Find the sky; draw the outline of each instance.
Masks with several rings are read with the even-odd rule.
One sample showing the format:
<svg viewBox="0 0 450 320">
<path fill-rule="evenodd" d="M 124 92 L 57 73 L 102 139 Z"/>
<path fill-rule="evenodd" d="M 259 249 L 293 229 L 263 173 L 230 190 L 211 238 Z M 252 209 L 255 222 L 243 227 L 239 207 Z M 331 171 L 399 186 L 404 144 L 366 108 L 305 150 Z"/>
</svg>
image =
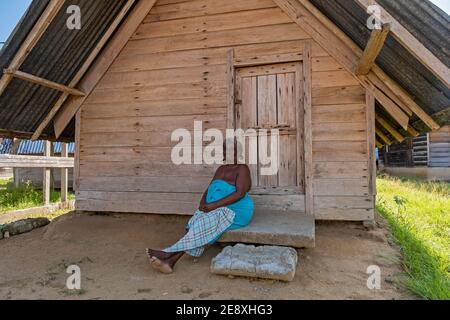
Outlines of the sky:
<svg viewBox="0 0 450 320">
<path fill-rule="evenodd" d="M 432 2 L 442 9 L 448 14 L 450 15 L 450 0 L 431 0 L 431 2 Z"/>
<path fill-rule="evenodd" d="M 30 4 L 32 0 L 0 0 L 0 42 L 5 42 L 11 33 Z"/>
<path fill-rule="evenodd" d="M 31 2 L 31 0 L 0 0 L 0 41 L 1 42 L 5 42 L 12 31 L 24 13 Z M 450 14 L 450 0 L 430 0 L 449 14 Z M 0 43 L 0 47 L 2 46 Z"/>
</svg>

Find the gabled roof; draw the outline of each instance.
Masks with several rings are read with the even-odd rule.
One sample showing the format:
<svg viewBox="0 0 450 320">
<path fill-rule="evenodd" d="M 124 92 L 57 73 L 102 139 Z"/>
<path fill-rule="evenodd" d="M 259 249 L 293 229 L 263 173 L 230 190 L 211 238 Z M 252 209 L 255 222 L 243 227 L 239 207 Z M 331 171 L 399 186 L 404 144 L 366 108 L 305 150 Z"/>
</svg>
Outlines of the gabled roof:
<svg viewBox="0 0 450 320">
<path fill-rule="evenodd" d="M 441 125 L 450 124 L 450 88 L 445 84 L 428 69 L 390 33 L 382 50 L 376 61 L 377 65 L 408 92 L 425 112 L 430 115 Z M 443 11 L 429 1 L 425 0 L 378 0 L 379 4 L 385 9 L 427 48 L 449 68 L 450 64 L 450 17 Z M 365 10 L 354 0 L 310 0 L 313 4 L 342 30 L 363 50 L 367 44 L 371 32 L 365 25 L 369 17 Z M 410 121 L 420 131 L 428 131 L 415 115 Z M 377 111 L 383 113 L 385 117 L 389 116 L 378 106 Z M 398 125 L 397 130 L 403 131 Z"/>
<path fill-rule="evenodd" d="M 62 2 L 64 3 L 43 34 L 18 70 L 64 85 L 68 85 L 89 57 L 91 53 L 127 2 L 127 0 L 71 0 Z M 14 78 L 0 97 L 0 131 L 3 136 L 17 136 L 25 138 L 29 138 L 35 131 L 61 96 L 60 91 L 22 80 Z M 30 6 L 2 49 L 0 53 L 0 71 L 8 68 L 40 18 L 54 1 L 50 0 L 33 0 Z M 66 25 L 69 15 L 66 8 L 71 5 L 80 6 L 82 26 L 81 30 L 69 30 Z M 74 122 L 72 121 L 63 134 L 61 139 L 68 140 L 74 140 Z M 53 128 L 50 124 L 43 130 L 42 137 L 54 137 Z"/>
<path fill-rule="evenodd" d="M 78 4 L 84 12 L 88 12 L 83 19 L 84 27 L 79 31 L 68 30 L 65 26 L 67 16 L 66 11 L 67 3 L 60 9 L 19 69 L 33 75 L 67 86 L 66 90 L 73 89 L 73 79 L 96 46 L 104 40 L 102 36 L 111 32 L 111 27 L 123 13 L 123 8 L 135 1 L 117 0 L 71 0 L 69 4 Z M 380 68 L 376 80 L 380 80 L 380 72 L 385 72 L 393 81 L 388 90 L 402 90 L 397 96 L 388 100 L 392 108 L 400 109 L 398 104 L 405 100 L 418 103 L 413 107 L 423 109 L 422 120 L 426 114 L 431 116 L 441 125 L 450 124 L 450 87 L 438 76 L 442 73 L 430 68 L 427 62 L 419 59 L 412 53 L 410 49 L 390 34 L 376 62 Z M 48 139 L 56 138 L 50 121 L 41 134 L 38 129 L 46 119 L 53 119 L 54 106 L 64 93 L 22 80 L 14 78 L 0 97 L 0 135 L 5 136 L 31 137 L 37 130 L 41 137 Z M 414 42 L 418 40 L 443 67 L 444 79 L 448 73 L 450 40 L 449 16 L 432 4 L 427 0 L 377 0 L 380 5 L 414 36 Z M 296 6 L 312 6 L 335 24 L 330 27 L 341 31 L 362 50 L 366 47 L 371 32 L 366 26 L 367 15 L 361 4 L 370 0 L 274 0 L 277 4 L 284 3 L 288 10 Z M 28 11 L 0 53 L 0 67 L 7 67 L 20 50 L 21 46 L 34 29 L 51 4 L 58 0 L 34 0 Z M 379 116 L 387 121 L 402 134 L 406 136 L 405 125 L 399 125 L 387 108 L 380 105 L 376 108 Z M 407 128 L 410 134 L 416 131 L 424 132 L 430 129 L 419 118 L 416 111 L 410 122 L 415 126 Z M 60 137 L 63 140 L 73 140 L 75 128 L 71 112 L 67 121 L 68 125 Z M 137 4 L 147 3 L 145 9 L 150 10 L 154 0 L 136 0 Z M 61 108 L 68 107 L 77 108 L 71 97 Z M 390 131 L 383 127 L 378 128 L 389 137 L 393 138 Z M 112 57 L 117 56 L 119 50 L 115 48 Z M 290 17 L 301 19 L 295 12 Z M 102 72 L 106 72 L 106 65 L 101 68 Z M 130 30 L 124 33 L 129 37 Z"/>
</svg>

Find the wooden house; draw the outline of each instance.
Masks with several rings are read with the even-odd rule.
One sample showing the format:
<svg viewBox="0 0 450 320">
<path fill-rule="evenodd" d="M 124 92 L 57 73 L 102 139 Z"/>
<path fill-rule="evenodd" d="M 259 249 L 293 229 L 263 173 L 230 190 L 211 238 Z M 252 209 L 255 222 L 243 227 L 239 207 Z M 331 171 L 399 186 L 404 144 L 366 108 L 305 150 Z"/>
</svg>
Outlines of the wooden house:
<svg viewBox="0 0 450 320">
<path fill-rule="evenodd" d="M 260 228 L 306 228 L 313 236 L 314 220 L 368 221 L 374 219 L 375 181 L 375 148 L 400 135 L 411 136 L 449 124 L 450 84 L 449 57 L 443 48 L 449 44 L 447 16 L 428 1 L 377 0 L 381 13 L 380 28 L 367 28 L 369 0 L 152 0 L 76 1 L 36 0 L 0 55 L 5 72 L 0 82 L 1 134 L 7 136 L 76 141 L 75 181 L 77 192 L 76 208 L 81 211 L 174 214 L 190 215 L 196 209 L 202 193 L 209 184 L 215 167 L 207 165 L 174 165 L 171 160 L 171 132 L 182 127 L 194 133 L 194 121 L 201 121 L 204 129 L 251 128 L 278 128 L 281 132 L 280 171 L 272 178 L 258 177 L 258 171 L 253 171 L 254 183 L 252 194 L 256 204 L 255 222 Z M 81 30 L 65 30 L 68 3 L 79 5 L 85 18 Z M 277 235 L 260 238 L 250 235 L 245 241 L 285 244 Z M 298 241 L 293 245 L 308 246 L 314 243 Z"/>
<path fill-rule="evenodd" d="M 384 146 L 380 152 L 380 162 L 382 165 L 382 170 L 393 175 L 415 177 L 432 180 L 437 180 L 450 181 L 450 126 L 446 126 L 437 130 L 415 137 L 405 138 L 404 142 Z"/>
</svg>

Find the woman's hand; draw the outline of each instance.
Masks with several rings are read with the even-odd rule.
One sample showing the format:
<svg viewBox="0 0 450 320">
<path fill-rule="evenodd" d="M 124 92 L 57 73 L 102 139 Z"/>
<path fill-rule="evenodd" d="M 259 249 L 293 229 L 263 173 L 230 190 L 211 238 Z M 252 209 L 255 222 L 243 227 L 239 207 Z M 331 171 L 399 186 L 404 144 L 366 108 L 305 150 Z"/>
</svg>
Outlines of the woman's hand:
<svg viewBox="0 0 450 320">
<path fill-rule="evenodd" d="M 217 209 L 214 205 L 210 204 L 204 204 L 202 205 L 201 205 L 199 209 L 201 209 L 199 210 L 205 213 L 208 213 L 215 210 L 216 209 Z"/>
</svg>

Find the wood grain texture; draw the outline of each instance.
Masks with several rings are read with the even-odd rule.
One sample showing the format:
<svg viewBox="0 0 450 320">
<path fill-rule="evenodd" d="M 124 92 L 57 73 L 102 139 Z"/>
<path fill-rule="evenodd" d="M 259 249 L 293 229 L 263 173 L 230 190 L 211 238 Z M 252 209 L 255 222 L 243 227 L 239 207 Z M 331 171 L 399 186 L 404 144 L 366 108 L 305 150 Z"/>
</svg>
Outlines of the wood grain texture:
<svg viewBox="0 0 450 320">
<path fill-rule="evenodd" d="M 309 215 L 314 215 L 314 200 L 315 190 L 313 170 L 313 147 L 312 143 L 314 135 L 312 121 L 312 74 L 311 51 L 311 43 L 306 43 L 304 49 L 303 54 L 304 58 L 303 63 L 303 101 L 304 115 L 303 113 L 304 127 L 304 137 L 303 141 L 305 169 L 304 176 L 305 174 L 305 199 L 306 213 Z"/>
<path fill-rule="evenodd" d="M 366 91 L 344 66 L 334 58 L 306 32 L 279 9 L 273 1 L 259 0 L 195 0 L 191 1 L 163 0 L 158 2 L 112 63 L 82 107 L 79 144 L 80 172 L 78 209 L 123 212 L 147 212 L 151 208 L 152 213 L 192 214 L 216 167 L 200 165 L 174 166 L 171 161 L 172 142 L 170 136 L 173 130 L 185 127 L 192 135 L 194 121 L 203 121 L 203 129 L 216 128 L 223 130 L 231 125 L 231 100 L 237 110 L 236 127 L 256 127 L 260 124 L 286 126 L 286 134 L 281 136 L 282 144 L 281 172 L 272 183 L 284 188 L 255 187 L 252 194 L 257 207 L 307 212 L 321 218 L 340 220 L 367 220 L 367 212 L 373 209 L 373 203 L 365 200 L 369 197 L 366 107 Z M 290 174 L 297 165 L 298 177 Z M 252 19 L 266 14 L 268 19 Z M 299 194 L 304 187 L 307 195 Z M 244 21 L 241 16 L 253 17 Z M 187 182 L 181 186 L 180 179 Z M 300 188 L 291 186 L 299 183 Z"/>
</svg>

